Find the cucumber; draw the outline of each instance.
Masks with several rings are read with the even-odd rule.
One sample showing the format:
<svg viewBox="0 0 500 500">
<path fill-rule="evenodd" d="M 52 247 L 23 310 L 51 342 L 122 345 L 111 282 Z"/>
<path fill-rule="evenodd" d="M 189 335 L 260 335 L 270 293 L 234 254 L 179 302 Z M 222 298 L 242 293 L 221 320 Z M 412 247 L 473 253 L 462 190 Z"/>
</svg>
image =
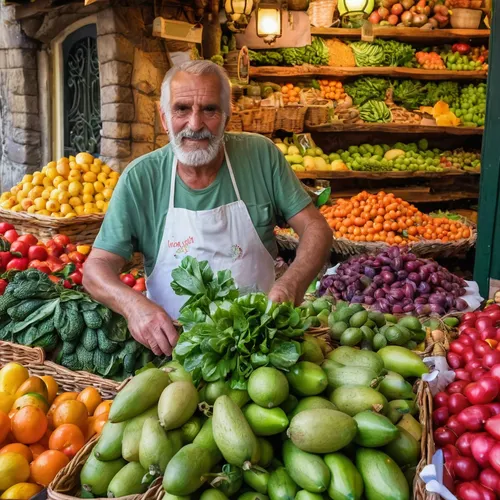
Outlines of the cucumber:
<svg viewBox="0 0 500 500">
<path fill-rule="evenodd" d="M 138 462 L 131 462 L 124 466 L 113 478 L 109 484 L 107 492 L 108 498 L 117 498 L 141 493 L 145 492 L 147 485 L 142 484 L 142 477 L 146 474 L 146 470 Z"/>
<path fill-rule="evenodd" d="M 277 434 L 283 431 L 288 427 L 289 421 L 284 411 L 280 408 L 264 408 L 256 404 L 252 403 L 243 408 L 243 413 L 251 428 L 256 436 L 269 436 Z"/>
<path fill-rule="evenodd" d="M 270 476 L 270 473 L 266 471 L 262 471 L 254 469 L 251 469 L 243 472 L 243 478 L 245 483 L 250 487 L 257 491 L 257 492 L 265 495 L 268 491 L 268 484 Z"/>
<path fill-rule="evenodd" d="M 283 446 L 283 458 L 284 464 L 288 473 L 294 482 L 300 487 L 312 493 L 320 493 L 327 490 L 330 480 L 330 472 L 320 456 L 300 450 L 290 440 L 286 440 Z"/>
<path fill-rule="evenodd" d="M 356 467 L 363 479 L 365 491 L 365 498 L 368 500 L 410 500 L 410 490 L 405 477 L 398 465 L 386 454 L 378 450 L 363 448 L 358 448 L 356 455 Z"/>
<path fill-rule="evenodd" d="M 297 486 L 284 467 L 279 467 L 271 473 L 268 483 L 268 492 L 270 500 L 294 500 L 297 490 Z"/>
<path fill-rule="evenodd" d="M 363 481 L 360 474 L 352 462 L 344 455 L 340 453 L 326 454 L 324 458 L 325 463 L 329 470 L 331 475 L 331 480 L 328 489 L 328 495 L 333 500 L 346 500 L 344 499 L 360 500 L 363 493 Z"/>
</svg>

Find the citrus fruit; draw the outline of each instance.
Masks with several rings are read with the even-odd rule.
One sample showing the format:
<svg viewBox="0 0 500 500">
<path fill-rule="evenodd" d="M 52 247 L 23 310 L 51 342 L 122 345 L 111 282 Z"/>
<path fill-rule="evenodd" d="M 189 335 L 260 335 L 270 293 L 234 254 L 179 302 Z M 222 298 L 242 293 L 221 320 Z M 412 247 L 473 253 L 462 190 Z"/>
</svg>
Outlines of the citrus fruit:
<svg viewBox="0 0 500 500">
<path fill-rule="evenodd" d="M 52 404 L 56 397 L 57 393 L 59 389 L 58 385 L 54 378 L 51 376 L 44 376 L 40 377 L 45 383 L 47 387 L 48 393 L 48 400 L 49 404 Z"/>
<path fill-rule="evenodd" d="M 85 442 L 84 436 L 80 428 L 74 424 L 63 424 L 55 429 L 52 433 L 49 439 L 49 449 L 61 451 L 67 456 L 71 458 L 84 446 Z"/>
<path fill-rule="evenodd" d="M 72 400 L 68 400 L 57 405 L 52 416 L 54 428 L 56 428 L 63 424 L 69 424 L 67 423 L 75 424 L 83 430 L 86 430 L 88 415 L 87 407 L 80 401 Z"/>
<path fill-rule="evenodd" d="M 17 441 L 24 444 L 31 444 L 40 440 L 44 435 L 48 427 L 47 418 L 40 408 L 33 406 L 26 406 L 16 412 L 11 421 L 11 429 L 14 436 Z"/>
<path fill-rule="evenodd" d="M 0 449 L 0 455 L 4 453 L 12 452 L 14 453 L 18 453 L 24 456 L 29 464 L 33 459 L 33 454 L 29 447 L 23 444 L 19 443 L 12 443 L 7 445 L 6 445 Z"/>
<path fill-rule="evenodd" d="M 10 411 L 14 402 L 14 396 L 6 392 L 0 392 L 0 411 L 7 413 Z"/>
<path fill-rule="evenodd" d="M 43 488 L 42 486 L 32 483 L 22 482 L 12 486 L 2 493 L 0 499 L 11 500 L 27 500 L 36 494 L 40 492 Z"/>
<path fill-rule="evenodd" d="M 46 384 L 40 377 L 32 376 L 23 382 L 14 395 L 16 399 L 17 399 L 26 394 L 31 393 L 37 393 L 43 396 L 47 401 L 48 397 L 48 390 Z"/>
<path fill-rule="evenodd" d="M 31 471 L 31 479 L 36 482 L 36 483 L 46 487 L 55 477 L 62 468 L 69 463 L 69 458 L 62 452 L 55 450 L 47 450 L 40 455 L 32 462 L 30 467 Z"/>
<path fill-rule="evenodd" d="M 4 412 L 0 412 L 0 443 L 2 443 L 7 437 L 11 429 L 11 421 L 8 415 Z"/>
<path fill-rule="evenodd" d="M 94 416 L 98 416 L 103 413 L 109 413 L 112 404 L 112 400 L 104 400 L 103 402 L 98 405 L 93 414 Z"/>
<path fill-rule="evenodd" d="M 88 442 L 96 433 L 95 428 L 94 430 L 95 422 L 98 417 L 93 416 L 89 416 L 87 422 L 88 422 L 87 429 L 85 435 L 85 441 Z"/>
<path fill-rule="evenodd" d="M 49 410 L 49 405 L 46 399 L 41 395 L 37 393 L 28 393 L 16 399 L 13 405 L 13 408 L 18 410 L 26 406 L 35 406 L 41 409 L 45 413 Z"/>
<path fill-rule="evenodd" d="M 94 425 L 94 430 L 96 434 L 100 434 L 105 424 L 108 420 L 109 413 L 107 412 L 108 413 L 103 413 L 96 417 L 95 416 Z"/>
<path fill-rule="evenodd" d="M 33 456 L 33 460 L 34 460 L 45 451 L 48 449 L 39 443 L 36 443 L 34 444 L 29 445 L 29 449 L 31 450 Z"/>
<path fill-rule="evenodd" d="M 82 402 L 86 406 L 88 411 L 88 415 L 93 415 L 96 409 L 102 401 L 102 398 L 98 390 L 93 387 L 86 387 L 78 396 L 76 400 Z"/>
<path fill-rule="evenodd" d="M 14 395 L 23 382 L 29 378 L 29 373 L 27 369 L 21 365 L 17 363 L 12 362 L 5 365 L 0 371 L 0 391 L 5 392 L 9 394 Z"/>
<path fill-rule="evenodd" d="M 66 392 L 57 396 L 52 403 L 53 408 L 54 407 L 61 403 L 65 401 L 72 400 L 76 400 L 79 394 L 78 392 Z"/>
<path fill-rule="evenodd" d="M 27 481 L 30 476 L 30 467 L 25 457 L 18 453 L 9 452 L 0 455 L 0 491 L 3 491 L 18 483 Z"/>
</svg>

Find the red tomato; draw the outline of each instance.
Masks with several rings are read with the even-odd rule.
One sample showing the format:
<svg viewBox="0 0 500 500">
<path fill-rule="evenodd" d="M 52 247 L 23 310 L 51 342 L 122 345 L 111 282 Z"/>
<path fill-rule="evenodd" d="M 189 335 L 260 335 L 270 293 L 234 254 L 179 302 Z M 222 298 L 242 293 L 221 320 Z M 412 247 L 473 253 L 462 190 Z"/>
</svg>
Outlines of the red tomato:
<svg viewBox="0 0 500 500">
<path fill-rule="evenodd" d="M 28 258 L 23 257 L 21 258 L 14 258 L 7 264 L 6 269 L 9 270 L 13 269 L 21 271 L 27 270 L 29 262 Z"/>
<path fill-rule="evenodd" d="M 49 267 L 53 273 L 55 273 L 59 272 L 65 267 L 65 263 L 62 262 L 58 257 L 50 256 L 49 256 L 46 261 Z"/>
<path fill-rule="evenodd" d="M 37 244 L 38 242 L 37 238 L 34 235 L 30 234 L 23 234 L 25 235 L 21 235 L 17 240 L 18 241 L 22 241 L 28 244 L 28 246 L 32 246 Z"/>
<path fill-rule="evenodd" d="M 29 262 L 28 268 L 38 268 L 38 267 L 41 263 L 42 262 L 38 259 L 34 259 Z"/>
<path fill-rule="evenodd" d="M 120 276 L 120 280 L 125 284 L 130 287 L 131 287 L 135 286 L 136 282 L 135 278 L 130 274 L 121 274 Z"/>
<path fill-rule="evenodd" d="M 81 263 L 85 262 L 86 258 L 86 256 L 77 251 L 74 251 L 68 254 L 68 255 L 71 262 L 79 262 Z"/>
<path fill-rule="evenodd" d="M 17 240 L 19 236 L 16 230 L 14 229 L 9 229 L 11 230 L 7 230 L 4 234 L 5 239 L 11 243 L 12 243 Z"/>
<path fill-rule="evenodd" d="M 34 245 L 29 248 L 28 257 L 31 260 L 35 260 L 35 259 L 43 261 L 48 258 L 48 253 L 45 247 L 38 245 Z"/>
<path fill-rule="evenodd" d="M 46 243 L 46 245 L 47 251 L 49 255 L 52 255 L 57 257 L 63 253 L 63 247 L 59 245 L 55 242 L 51 240 Z"/>
<path fill-rule="evenodd" d="M 133 291 L 134 290 L 141 293 L 145 291 L 146 291 L 146 289 L 144 285 L 137 284 L 132 287 Z"/>
<path fill-rule="evenodd" d="M 11 254 L 15 256 L 16 257 L 28 257 L 29 247 L 27 243 L 17 240 L 11 244 L 10 249 Z"/>
<path fill-rule="evenodd" d="M 57 284 L 58 283 L 62 280 L 58 277 L 53 275 L 49 275 L 49 279 L 53 282 Z"/>
<path fill-rule="evenodd" d="M 7 266 L 7 265 L 13 257 L 11 253 L 7 251 L 5 252 L 0 252 L 0 270 L 5 270 Z"/>
<path fill-rule="evenodd" d="M 77 245 L 70 243 L 65 247 L 65 252 L 69 254 L 71 252 L 73 252 L 77 250 Z"/>
<path fill-rule="evenodd" d="M 66 264 L 70 262 L 70 259 L 68 255 L 63 253 L 63 254 L 60 255 L 59 258 L 62 262 L 66 263 Z"/>
<path fill-rule="evenodd" d="M 64 288 L 70 289 L 72 288 L 72 284 L 67 280 L 64 280 L 63 283 Z"/>
<path fill-rule="evenodd" d="M 69 279 L 75 284 L 77 285 L 81 285 L 82 283 L 82 279 L 83 279 L 82 275 L 79 271 L 75 271 L 75 272 L 69 275 Z"/>
<path fill-rule="evenodd" d="M 78 262 L 74 264 L 76 265 L 75 266 L 76 270 L 82 272 L 83 268 L 83 264 Z"/>
<path fill-rule="evenodd" d="M 0 234 L 4 235 L 7 231 L 15 229 L 13 225 L 6 222 L 0 222 Z"/>
<path fill-rule="evenodd" d="M 8 284 L 8 282 L 4 279 L 0 279 L 0 295 L 3 295 Z"/>
<path fill-rule="evenodd" d="M 70 243 L 70 239 L 67 235 L 57 234 L 52 239 L 53 241 L 59 245 L 59 246 L 64 247 Z"/>
<path fill-rule="evenodd" d="M 52 271 L 51 270 L 47 265 L 43 265 L 47 263 L 41 263 L 37 268 L 39 271 L 44 273 L 48 275 L 50 275 Z"/>
</svg>

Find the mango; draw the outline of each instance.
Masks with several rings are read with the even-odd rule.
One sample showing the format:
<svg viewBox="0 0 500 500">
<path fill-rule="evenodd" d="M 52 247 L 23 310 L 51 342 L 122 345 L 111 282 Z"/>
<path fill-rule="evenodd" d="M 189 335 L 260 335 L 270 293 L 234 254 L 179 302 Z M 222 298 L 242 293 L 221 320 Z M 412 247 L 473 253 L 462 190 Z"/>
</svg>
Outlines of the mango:
<svg viewBox="0 0 500 500">
<path fill-rule="evenodd" d="M 388 418 L 373 411 L 363 411 L 353 417 L 357 424 L 357 432 L 354 441 L 357 444 L 364 447 L 377 448 L 387 444 L 397 437 L 399 433 L 397 428 Z"/>
<path fill-rule="evenodd" d="M 90 493 L 96 497 L 106 497 L 109 484 L 116 474 L 126 465 L 126 461 L 121 458 L 106 462 L 98 460 L 92 452 L 84 465 L 80 474 L 80 482 L 83 488 L 86 492 Z"/>
<path fill-rule="evenodd" d="M 333 350 L 327 357 L 330 359 L 346 366 L 356 366 L 368 368 L 374 371 L 378 375 L 384 368 L 384 362 L 378 354 L 370 351 L 355 349 L 352 347 L 346 346 L 342 346 Z"/>
<path fill-rule="evenodd" d="M 179 381 L 171 384 L 166 387 L 161 394 L 158 404 L 158 414 L 161 425 L 166 430 L 176 429 L 186 423 L 193 415 L 197 408 L 198 402 L 198 393 L 193 383 L 184 381 Z"/>
<path fill-rule="evenodd" d="M 93 451 L 97 459 L 103 461 L 107 461 L 119 459 L 122 455 L 122 444 L 125 428 L 127 424 L 126 422 L 114 423 L 108 421 L 104 426 L 100 437 Z"/>
<path fill-rule="evenodd" d="M 328 382 L 325 372 L 316 364 L 307 361 L 303 361 L 292 366 L 286 376 L 290 385 L 295 393 L 301 396 L 313 396 L 321 393 L 326 389 Z"/>
<path fill-rule="evenodd" d="M 289 421 L 284 411 L 280 408 L 264 408 L 256 404 L 252 403 L 243 408 L 243 413 L 251 428 L 256 436 L 269 436 L 281 433 L 283 431 L 287 428 Z"/>
<path fill-rule="evenodd" d="M 273 408 L 282 404 L 287 398 L 289 394 L 289 385 L 287 379 L 283 373 L 275 368 L 269 367 L 261 367 L 252 372 L 248 380 L 248 394 L 251 400 L 258 405 L 264 408 Z"/>
<path fill-rule="evenodd" d="M 108 498 L 117 498 L 142 493 L 146 490 L 147 486 L 142 484 L 142 480 L 147 471 L 139 463 L 131 462 L 124 466 L 113 478 L 109 484 L 107 494 Z"/>
<path fill-rule="evenodd" d="M 14 397 L 18 400 L 23 396 L 29 393 L 35 393 L 41 395 L 47 402 L 48 398 L 48 390 L 46 385 L 44 381 L 39 377 L 35 376 L 31 376 L 22 383 L 17 390 Z"/>
<path fill-rule="evenodd" d="M 18 363 L 10 362 L 5 365 L 0 371 L 0 392 L 5 392 L 11 395 L 15 395 L 20 386 L 29 378 L 29 373 L 27 369 L 23 366 Z"/>
<path fill-rule="evenodd" d="M 331 402 L 325 398 L 320 396 L 309 396 L 311 397 L 302 398 L 298 403 L 294 410 L 290 413 L 289 417 L 290 419 L 299 413 L 306 410 L 315 409 L 328 409 L 337 410 L 337 407 Z"/>
<path fill-rule="evenodd" d="M 375 410 L 381 413 L 386 413 L 388 403 L 386 398 L 377 391 L 371 388 L 362 386 L 341 386 L 333 391 L 330 397 L 330 401 L 334 403 L 339 410 L 351 416 L 366 410 Z"/>
<path fill-rule="evenodd" d="M 325 456 L 324 461 L 330 472 L 331 477 L 331 481 L 328 487 L 328 495 L 333 500 L 343 500 L 348 498 L 354 500 L 361 500 L 363 492 L 363 481 L 360 474 L 352 462 L 344 455 L 340 453 L 333 453 Z"/>
<path fill-rule="evenodd" d="M 167 465 L 176 452 L 174 446 L 167 433 L 155 418 L 148 418 L 144 423 L 142 430 L 139 446 L 139 461 L 144 469 L 154 476 L 162 475 L 165 471 Z"/>
</svg>

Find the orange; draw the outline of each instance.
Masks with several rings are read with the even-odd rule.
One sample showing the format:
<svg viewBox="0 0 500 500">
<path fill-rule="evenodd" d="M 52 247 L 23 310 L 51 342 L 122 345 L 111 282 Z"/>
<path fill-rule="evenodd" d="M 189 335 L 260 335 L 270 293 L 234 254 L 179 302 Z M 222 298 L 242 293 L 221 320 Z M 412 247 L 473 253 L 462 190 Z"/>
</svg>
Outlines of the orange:
<svg viewBox="0 0 500 500">
<path fill-rule="evenodd" d="M 49 440 L 53 430 L 48 428 L 47 429 L 41 439 L 37 441 L 37 443 L 42 445 L 45 449 L 48 449 L 49 447 Z"/>
<path fill-rule="evenodd" d="M 96 417 L 94 423 L 94 430 L 96 434 L 100 434 L 105 424 L 108 420 L 109 413 L 103 413 Z"/>
<path fill-rule="evenodd" d="M 87 428 L 85 435 L 85 442 L 88 442 L 96 433 L 95 428 L 94 430 L 95 422 L 98 417 L 92 416 L 91 415 L 88 419 L 88 423 Z"/>
<path fill-rule="evenodd" d="M 48 393 L 48 400 L 49 404 L 53 404 L 52 403 L 55 399 L 57 395 L 59 388 L 58 384 L 52 376 L 44 376 L 40 377 L 45 383 L 47 387 Z"/>
<path fill-rule="evenodd" d="M 12 419 L 11 424 L 12 433 L 17 441 L 26 444 L 34 443 L 40 440 L 44 435 L 48 426 L 47 418 L 40 408 L 32 406 L 26 406 L 16 412 Z"/>
<path fill-rule="evenodd" d="M 47 450 L 32 462 L 30 467 L 31 473 L 31 479 L 36 483 L 46 487 L 55 477 L 60 470 L 69 463 L 69 459 L 65 454 L 60 451 L 54 450 Z"/>
<path fill-rule="evenodd" d="M 46 384 L 40 377 L 32 376 L 23 382 L 16 392 L 14 396 L 17 399 L 26 394 L 31 393 L 37 393 L 42 396 L 46 401 L 48 398 L 48 390 Z"/>
<path fill-rule="evenodd" d="M 0 449 L 0 455 L 4 453 L 11 452 L 18 453 L 24 456 L 29 464 L 33 459 L 33 454 L 29 447 L 23 444 L 19 443 L 12 443 L 7 445 Z"/>
<path fill-rule="evenodd" d="M 85 438 L 80 428 L 74 424 L 64 424 L 58 427 L 57 427 L 51 435 L 49 441 L 49 449 L 61 451 L 67 456 L 71 458 L 82 448 L 85 443 Z"/>
<path fill-rule="evenodd" d="M 57 396 L 52 403 L 52 406 L 56 406 L 61 403 L 65 401 L 72 400 L 76 400 L 79 394 L 78 392 L 66 392 Z"/>
<path fill-rule="evenodd" d="M 103 413 L 109 413 L 112 404 L 112 400 L 104 400 L 103 402 L 98 405 L 93 414 L 94 416 L 98 416 Z"/>
<path fill-rule="evenodd" d="M 102 398 L 98 390 L 93 387 L 86 387 L 78 396 L 76 400 L 82 402 L 86 406 L 88 411 L 88 415 L 93 415 L 95 410 L 99 405 L 102 401 Z"/>
<path fill-rule="evenodd" d="M 0 412 L 0 443 L 2 443 L 7 437 L 11 429 L 11 422 L 9 416 L 4 412 Z"/>
<path fill-rule="evenodd" d="M 55 409 L 52 417 L 53 419 L 53 424 L 55 428 L 63 424 L 69 424 L 67 423 L 75 424 L 83 430 L 86 430 L 88 415 L 87 407 L 80 401 L 70 400 L 60 403 Z"/>
<path fill-rule="evenodd" d="M 33 460 L 36 460 L 38 456 L 40 456 L 46 449 L 43 445 L 39 443 L 37 443 L 29 445 L 29 449 L 31 450 L 33 456 Z"/>
</svg>

